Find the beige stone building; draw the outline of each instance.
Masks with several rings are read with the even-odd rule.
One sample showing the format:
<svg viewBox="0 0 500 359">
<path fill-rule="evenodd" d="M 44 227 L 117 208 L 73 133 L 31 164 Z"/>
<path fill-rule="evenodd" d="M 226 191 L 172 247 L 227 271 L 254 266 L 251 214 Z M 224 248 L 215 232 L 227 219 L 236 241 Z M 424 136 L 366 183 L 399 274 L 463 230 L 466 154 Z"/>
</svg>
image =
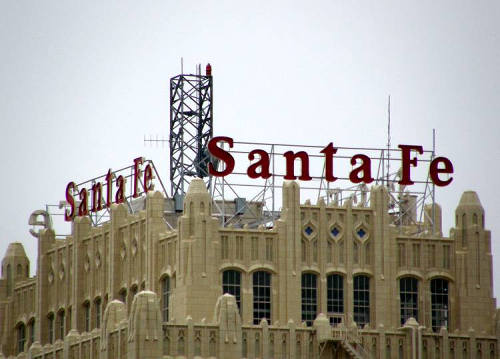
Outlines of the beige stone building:
<svg viewBox="0 0 500 359">
<path fill-rule="evenodd" d="M 465 192 L 458 203 L 454 227 L 448 236 L 442 235 L 440 206 L 428 206 L 424 209 L 435 222 L 416 223 L 406 217 L 395 226 L 389 206 L 389 196 L 384 186 L 372 186 L 368 204 L 355 205 L 349 201 L 342 205 L 301 203 L 299 185 L 294 182 L 284 183 L 281 216 L 271 227 L 222 227 L 213 215 L 212 201 L 202 180 L 192 180 L 184 202 L 184 210 L 176 215 L 167 212 L 171 202 L 158 192 L 150 192 L 142 202 L 143 210 L 131 215 L 125 205 L 112 205 L 110 222 L 92 228 L 88 217 L 76 217 L 71 236 L 58 240 L 51 229 L 42 230 L 38 237 L 38 258 L 35 278 L 29 276 L 29 261 L 21 244 L 11 243 L 3 259 L 0 286 L 0 358 L 74 359 L 121 358 L 135 359 L 182 358 L 382 358 L 428 359 L 475 358 L 499 359 L 500 331 L 500 312 L 493 297 L 490 233 L 485 227 L 484 211 L 475 192 Z M 172 230 L 165 220 L 177 221 Z"/>
</svg>

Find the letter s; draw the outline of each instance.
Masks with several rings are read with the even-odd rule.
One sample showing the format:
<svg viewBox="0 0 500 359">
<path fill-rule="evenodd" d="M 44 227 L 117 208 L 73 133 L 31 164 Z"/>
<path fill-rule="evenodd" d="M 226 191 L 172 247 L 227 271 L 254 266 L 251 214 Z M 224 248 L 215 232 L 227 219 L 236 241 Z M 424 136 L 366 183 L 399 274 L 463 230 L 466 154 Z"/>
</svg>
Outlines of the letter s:
<svg viewBox="0 0 500 359">
<path fill-rule="evenodd" d="M 69 182 L 66 188 L 66 200 L 69 205 L 70 205 L 70 210 L 69 212 L 66 208 L 64 219 L 65 217 L 65 221 L 70 221 L 73 219 L 75 210 L 75 204 L 73 196 L 71 191 L 69 190 L 74 190 L 75 188 L 75 183 L 73 182 Z"/>
<path fill-rule="evenodd" d="M 231 154 L 221 148 L 217 146 L 217 142 L 222 141 L 228 143 L 230 148 L 234 147 L 233 146 L 233 139 L 229 137 L 220 136 L 211 138 L 208 144 L 208 150 L 212 156 L 221 160 L 225 163 L 225 168 L 223 171 L 219 171 L 213 166 L 211 162 L 208 165 L 208 172 L 212 175 L 218 177 L 223 177 L 231 174 L 234 169 L 235 161 Z"/>
</svg>

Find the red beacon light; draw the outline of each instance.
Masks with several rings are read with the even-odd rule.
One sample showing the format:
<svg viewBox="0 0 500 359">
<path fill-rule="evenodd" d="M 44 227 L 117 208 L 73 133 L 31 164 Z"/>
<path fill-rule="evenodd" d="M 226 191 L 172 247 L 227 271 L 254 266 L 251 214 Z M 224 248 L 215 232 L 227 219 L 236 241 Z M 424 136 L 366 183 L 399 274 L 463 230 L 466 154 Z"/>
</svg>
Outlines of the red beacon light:
<svg viewBox="0 0 500 359">
<path fill-rule="evenodd" d="M 212 75 L 212 68 L 209 62 L 206 66 L 206 76 L 211 77 Z"/>
</svg>

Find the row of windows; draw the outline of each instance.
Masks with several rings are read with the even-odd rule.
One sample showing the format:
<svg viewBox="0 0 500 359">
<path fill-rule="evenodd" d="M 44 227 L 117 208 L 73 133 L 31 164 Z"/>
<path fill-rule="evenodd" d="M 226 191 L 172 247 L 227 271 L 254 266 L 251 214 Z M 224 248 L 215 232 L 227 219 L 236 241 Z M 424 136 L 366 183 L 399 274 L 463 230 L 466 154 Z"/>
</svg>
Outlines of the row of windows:
<svg viewBox="0 0 500 359">
<path fill-rule="evenodd" d="M 253 324 L 259 324 L 262 319 L 271 320 L 271 274 L 264 271 L 253 272 Z M 431 296 L 431 307 L 432 327 L 434 331 L 438 331 L 442 326 L 449 327 L 449 283 L 446 279 L 437 278 L 430 281 Z M 370 277 L 363 275 L 358 275 L 353 278 L 353 319 L 360 326 L 370 323 Z M 311 326 L 318 313 L 318 275 L 311 273 L 303 273 L 301 279 L 302 320 Z M 344 310 L 344 277 L 337 274 L 327 275 L 327 310 L 331 324 L 338 324 L 343 320 Z M 418 279 L 410 277 L 400 278 L 400 312 L 401 324 L 403 324 L 411 317 L 418 319 Z M 228 293 L 234 296 L 238 306 L 241 311 L 241 272 L 234 270 L 227 270 L 222 273 L 222 293 Z M 163 320 L 168 321 L 168 308 L 170 289 L 169 279 L 167 276 L 163 281 Z"/>
</svg>

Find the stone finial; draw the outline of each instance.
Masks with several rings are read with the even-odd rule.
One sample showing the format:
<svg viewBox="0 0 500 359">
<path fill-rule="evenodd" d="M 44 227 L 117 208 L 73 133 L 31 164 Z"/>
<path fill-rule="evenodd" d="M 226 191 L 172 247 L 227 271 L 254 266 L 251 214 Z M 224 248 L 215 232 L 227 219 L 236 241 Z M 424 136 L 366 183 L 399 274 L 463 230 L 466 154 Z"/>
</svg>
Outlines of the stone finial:
<svg viewBox="0 0 500 359">
<path fill-rule="evenodd" d="M 328 319 L 325 314 L 321 313 L 316 317 L 316 318 L 313 323 L 313 326 L 316 330 L 318 342 L 321 343 L 333 339 L 332 332 L 332 330 Z"/>
<path fill-rule="evenodd" d="M 129 332 L 128 341 L 128 359 L 156 359 L 161 356 L 162 340 L 162 329 L 161 325 L 162 321 L 157 295 L 153 292 L 149 291 L 141 291 L 134 297 L 130 314 L 128 328 Z"/>
<path fill-rule="evenodd" d="M 220 359 L 225 359 L 241 357 L 241 347 L 242 335 L 241 320 L 238 307 L 234 296 L 226 293 L 218 298 L 215 310 L 215 321 L 219 326 L 219 339 L 220 337 L 219 346 Z"/>
<path fill-rule="evenodd" d="M 101 350 L 106 349 L 106 345 L 107 339 L 108 334 L 115 329 L 125 320 L 127 315 L 125 305 L 124 303 L 118 300 L 112 300 L 107 306 L 104 313 L 103 324 L 101 327 L 101 341 L 100 339 L 101 346 Z"/>
</svg>

